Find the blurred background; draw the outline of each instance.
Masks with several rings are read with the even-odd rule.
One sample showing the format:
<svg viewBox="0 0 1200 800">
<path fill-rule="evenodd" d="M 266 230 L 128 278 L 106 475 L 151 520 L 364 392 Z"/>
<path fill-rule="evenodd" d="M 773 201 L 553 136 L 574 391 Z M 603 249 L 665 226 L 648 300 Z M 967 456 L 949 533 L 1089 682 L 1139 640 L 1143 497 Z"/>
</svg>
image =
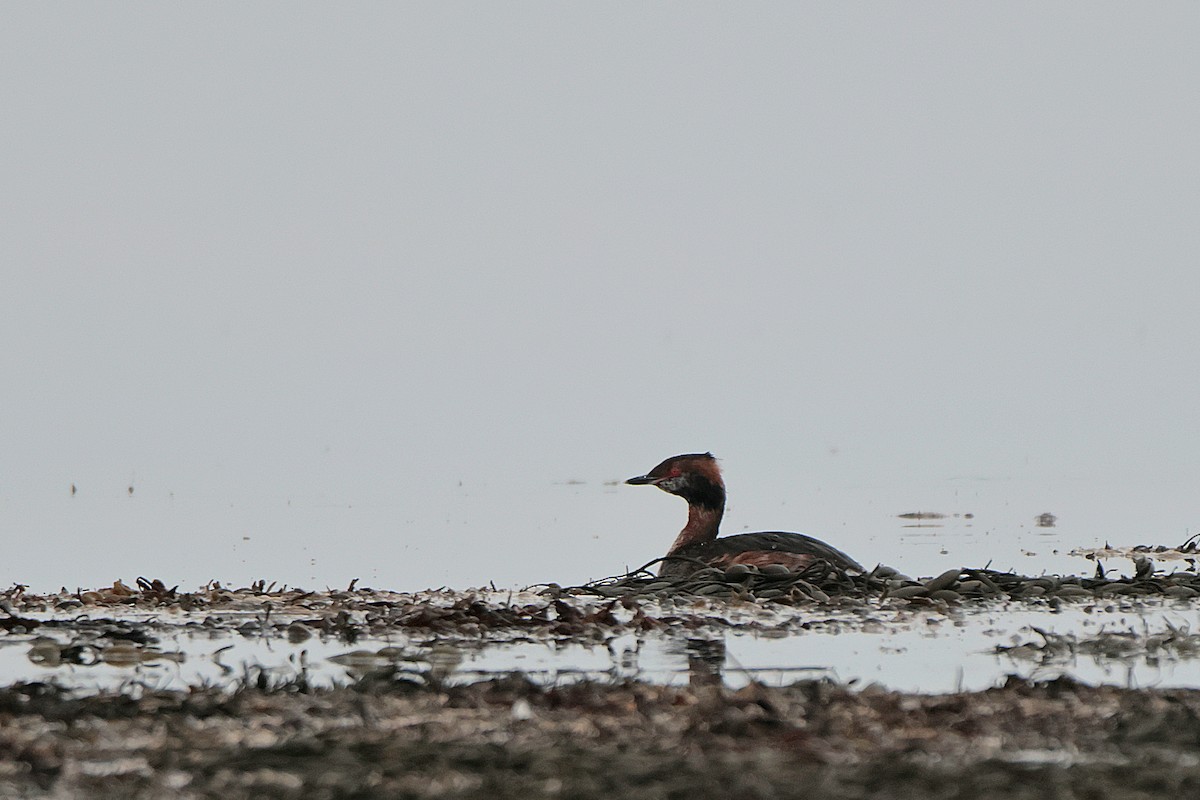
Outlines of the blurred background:
<svg viewBox="0 0 1200 800">
<path fill-rule="evenodd" d="M 516 3 L 216 4 L 6 5 L 0 22 L 0 533 L 7 548 L 0 579 L 52 590 L 153 576 L 191 589 L 209 579 L 399 589 L 583 582 L 661 556 L 685 519 L 681 500 L 617 483 L 676 453 L 709 450 L 722 458 L 731 495 L 725 530 L 801 529 L 858 557 L 922 575 L 963 564 L 1038 572 L 1093 568 L 1068 551 L 1105 544 L 1179 544 L 1200 526 L 1200 349 L 1197 345 L 1200 233 L 1200 6 L 1190 3 L 1122 4 Z M 944 519 L 899 518 L 923 510 Z"/>
</svg>

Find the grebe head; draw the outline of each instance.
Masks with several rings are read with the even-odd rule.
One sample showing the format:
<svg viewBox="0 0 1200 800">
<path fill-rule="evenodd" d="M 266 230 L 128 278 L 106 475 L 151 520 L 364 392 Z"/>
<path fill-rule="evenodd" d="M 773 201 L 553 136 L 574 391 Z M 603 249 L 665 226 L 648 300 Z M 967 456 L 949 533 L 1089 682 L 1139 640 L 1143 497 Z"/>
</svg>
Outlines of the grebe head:
<svg viewBox="0 0 1200 800">
<path fill-rule="evenodd" d="M 725 488 L 717 461 L 711 453 L 677 455 L 663 461 L 646 474 L 628 479 L 625 483 L 633 485 L 653 485 L 664 491 L 684 498 L 689 504 L 714 509 L 723 509 L 725 500 Z"/>
</svg>

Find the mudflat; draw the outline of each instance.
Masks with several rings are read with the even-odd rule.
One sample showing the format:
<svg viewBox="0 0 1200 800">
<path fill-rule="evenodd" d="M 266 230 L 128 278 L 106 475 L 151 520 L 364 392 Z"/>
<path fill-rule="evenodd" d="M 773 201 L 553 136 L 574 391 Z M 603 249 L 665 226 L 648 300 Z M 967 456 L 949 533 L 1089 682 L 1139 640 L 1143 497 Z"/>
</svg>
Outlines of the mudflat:
<svg viewBox="0 0 1200 800">
<path fill-rule="evenodd" d="M 734 691 L 718 685 L 667 687 L 635 682 L 545 687 L 514 677 L 440 688 L 376 677 L 350 687 L 312 691 L 299 682 L 272 687 L 75 697 L 44 683 L 19 685 L 0 691 L 0 794 L 6 797 L 219 798 L 757 798 L 1196 797 L 1200 789 L 1200 692 L 1189 690 L 1136 690 L 1084 686 L 1066 680 L 1037 684 L 1019 681 L 989 691 L 932 696 L 874 690 L 853 691 L 821 680 L 773 688 L 753 684 Z"/>
</svg>

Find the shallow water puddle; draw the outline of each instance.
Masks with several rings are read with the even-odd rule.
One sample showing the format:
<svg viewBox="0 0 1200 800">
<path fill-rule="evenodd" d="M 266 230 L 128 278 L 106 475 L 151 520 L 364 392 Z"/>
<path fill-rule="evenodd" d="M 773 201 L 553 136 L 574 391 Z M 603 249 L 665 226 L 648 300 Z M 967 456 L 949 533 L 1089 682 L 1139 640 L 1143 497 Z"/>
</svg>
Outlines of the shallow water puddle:
<svg viewBox="0 0 1200 800">
<path fill-rule="evenodd" d="M 303 678 L 311 687 L 347 684 L 371 675 L 427 683 L 466 683 L 518 671 L 539 682 L 637 679 L 666 684 L 720 681 L 737 687 L 754 680 L 773 686 L 815 677 L 905 691 L 934 693 L 983 689 L 1001 683 L 1010 674 L 1039 679 L 1068 675 L 1085 682 L 1141 687 L 1200 687 L 1200 621 L 1200 610 L 1188 602 L 1152 599 L 1118 605 L 1066 604 L 1057 609 L 1015 602 L 963 607 L 908 609 L 879 606 L 827 610 L 704 603 L 689 624 L 645 632 L 623 632 L 582 642 L 516 632 L 459 635 L 397 629 L 384 636 L 316 634 L 280 612 L 265 626 L 261 615 L 248 612 L 149 613 L 116 607 L 97 609 L 87 618 L 48 611 L 27 615 L 41 625 L 25 633 L 18 627 L 0 638 L 0 683 L 51 681 L 80 691 L 283 683 Z M 501 607 L 514 596 L 497 593 L 489 599 Z M 666 615 L 675 606 L 668 602 L 659 610 Z"/>
</svg>

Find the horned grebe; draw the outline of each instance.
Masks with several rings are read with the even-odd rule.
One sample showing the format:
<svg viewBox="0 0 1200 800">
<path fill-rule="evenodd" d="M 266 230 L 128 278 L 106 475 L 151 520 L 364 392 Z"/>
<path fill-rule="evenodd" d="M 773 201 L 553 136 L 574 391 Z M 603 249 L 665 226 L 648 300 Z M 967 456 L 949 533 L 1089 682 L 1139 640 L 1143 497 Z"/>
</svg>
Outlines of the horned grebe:
<svg viewBox="0 0 1200 800">
<path fill-rule="evenodd" d="M 796 572 L 822 559 L 838 569 L 864 572 L 863 567 L 848 555 L 816 539 L 799 533 L 773 532 L 749 533 L 717 538 L 725 507 L 726 491 L 717 462 L 711 453 L 678 455 L 665 460 L 646 474 L 628 479 L 625 483 L 633 485 L 653 485 L 666 492 L 680 496 L 688 502 L 688 522 L 670 547 L 665 561 L 659 571 L 660 576 L 677 577 L 686 575 L 702 567 L 697 562 L 718 567 L 740 564 L 760 566 L 781 564 Z"/>
</svg>

